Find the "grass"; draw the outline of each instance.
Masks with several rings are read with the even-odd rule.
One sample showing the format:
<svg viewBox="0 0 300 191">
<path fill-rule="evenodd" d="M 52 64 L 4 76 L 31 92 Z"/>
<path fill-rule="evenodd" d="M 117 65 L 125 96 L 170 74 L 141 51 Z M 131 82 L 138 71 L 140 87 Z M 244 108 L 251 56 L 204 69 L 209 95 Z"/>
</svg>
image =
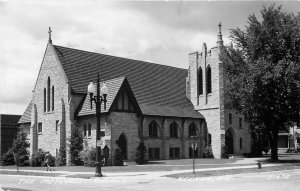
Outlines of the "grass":
<svg viewBox="0 0 300 191">
<path fill-rule="evenodd" d="M 213 170 L 197 172 L 194 174 L 193 175 L 192 171 L 189 173 L 180 173 L 168 175 L 165 177 L 178 178 L 182 177 L 187 178 L 205 177 L 218 176 L 225 176 L 237 174 L 248 173 L 254 173 L 267 172 L 274 171 L 287 170 L 300 169 L 300 165 L 288 164 L 284 165 L 269 167 L 262 167 L 261 169 L 255 168 L 237 169 L 217 170 Z"/>
<path fill-rule="evenodd" d="M 181 170 L 190 169 L 192 164 L 192 159 L 184 159 L 180 160 L 169 160 L 151 161 L 145 165 L 138 165 L 133 162 L 128 162 L 128 166 L 106 166 L 102 168 L 104 172 L 143 172 L 160 171 L 164 171 Z M 239 159 L 195 159 L 196 167 L 199 168 L 213 168 L 223 166 L 231 166 L 237 164 L 232 164 Z M 74 166 L 62 166 L 60 167 L 52 167 L 53 172 L 58 171 L 81 172 L 94 172 L 96 167 Z M 19 170 L 34 170 L 45 171 L 47 167 L 33 167 L 29 166 L 27 167 L 19 167 Z M 2 166 L 1 168 L 2 170 L 7 169 L 16 169 L 16 166 Z"/>
</svg>

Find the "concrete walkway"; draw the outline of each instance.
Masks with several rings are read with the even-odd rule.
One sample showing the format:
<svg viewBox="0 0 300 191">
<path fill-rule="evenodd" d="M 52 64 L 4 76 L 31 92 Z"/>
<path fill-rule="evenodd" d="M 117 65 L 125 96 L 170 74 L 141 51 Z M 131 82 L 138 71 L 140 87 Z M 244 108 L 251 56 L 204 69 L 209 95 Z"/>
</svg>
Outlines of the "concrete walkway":
<svg viewBox="0 0 300 191">
<path fill-rule="evenodd" d="M 168 175 L 180 173 L 187 173 L 191 172 L 192 174 L 192 169 L 187 169 L 189 170 L 179 170 L 167 171 L 145 172 L 113 172 L 107 173 L 109 172 L 103 172 L 104 176 L 103 179 L 113 179 L 132 180 L 137 180 L 135 179 L 143 180 L 167 178 L 166 175 Z M 33 172 L 49 174 L 53 173 L 60 174 L 59 177 L 65 177 L 73 175 L 81 175 L 85 174 L 90 175 L 94 175 L 94 172 L 80 172 L 58 171 L 51 171 L 31 170 L 20 170 L 18 171 L 25 172 Z M 253 165 L 239 166 L 223 167 L 211 168 L 207 168 L 195 169 L 196 172 L 225 170 L 234 169 L 236 169 L 257 168 L 257 164 L 251 164 Z M 243 163 L 238 163 L 241 164 L 248 164 L 245 162 L 258 162 L 253 157 L 253 160 L 247 160 Z M 264 164 L 263 167 L 279 166 L 278 165 L 278 164 Z M 0 173 L 2 171 L 10 171 L 12 172 L 17 170 L 15 169 L 0 169 Z"/>
</svg>

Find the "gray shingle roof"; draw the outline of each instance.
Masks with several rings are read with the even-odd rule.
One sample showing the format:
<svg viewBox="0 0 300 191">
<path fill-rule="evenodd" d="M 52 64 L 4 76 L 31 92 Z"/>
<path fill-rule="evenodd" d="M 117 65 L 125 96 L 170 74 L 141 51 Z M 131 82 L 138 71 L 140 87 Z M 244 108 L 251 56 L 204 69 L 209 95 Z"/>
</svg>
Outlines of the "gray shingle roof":
<svg viewBox="0 0 300 191">
<path fill-rule="evenodd" d="M 110 108 L 121 86 L 124 81 L 125 77 L 121 77 L 117 78 L 105 81 L 105 83 L 107 86 L 109 91 L 107 97 L 106 110 L 104 110 L 104 106 L 102 103 L 101 108 L 101 112 L 107 112 Z M 96 110 L 96 108 L 94 102 L 93 102 L 92 106 L 93 104 L 92 111 L 90 108 L 90 99 L 88 94 L 86 98 L 84 101 L 82 108 L 79 113 L 78 116 L 88 115 L 93 114 L 95 114 Z M 99 83 L 101 84 L 100 86 L 101 88 L 103 83 Z"/>
<path fill-rule="evenodd" d="M 97 73 L 100 72 L 101 81 L 107 81 L 111 79 L 115 79 L 126 76 L 136 99 L 144 115 L 171 116 L 177 117 L 200 118 L 204 118 L 201 114 L 194 110 L 192 103 L 186 98 L 185 91 L 185 82 L 188 72 L 186 69 L 177 68 L 169 66 L 161 65 L 147 62 L 124 58 L 107 55 L 53 45 L 56 52 L 65 72 L 72 89 L 72 93 L 87 93 L 87 87 L 90 81 L 95 81 L 97 77 Z"/>
<path fill-rule="evenodd" d="M 102 80 L 106 80 L 126 76 L 143 114 L 150 115 L 175 116 L 180 117 L 203 118 L 203 116 L 194 110 L 192 103 L 186 98 L 185 91 L 185 82 L 188 71 L 183 69 L 141 61 L 107 55 L 53 45 L 61 62 L 74 93 L 86 93 L 89 82 L 95 80 L 99 70 L 100 72 L 100 76 Z"/>
</svg>

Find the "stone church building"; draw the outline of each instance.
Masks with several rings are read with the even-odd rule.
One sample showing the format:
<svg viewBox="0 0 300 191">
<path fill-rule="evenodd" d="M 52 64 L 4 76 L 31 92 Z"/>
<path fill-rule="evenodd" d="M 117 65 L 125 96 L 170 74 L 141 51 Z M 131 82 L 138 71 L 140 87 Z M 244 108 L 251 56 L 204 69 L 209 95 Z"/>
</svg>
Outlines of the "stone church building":
<svg viewBox="0 0 300 191">
<path fill-rule="evenodd" d="M 101 138 L 101 148 L 108 147 L 112 161 L 116 147 L 122 148 L 123 157 L 129 161 L 134 161 L 137 146 L 140 142 L 144 143 L 148 151 L 149 160 L 184 158 L 191 158 L 193 154 L 192 144 L 195 140 L 197 150 L 193 152 L 196 157 L 202 157 L 204 149 L 208 146 L 212 147 L 215 158 L 220 158 L 222 145 L 226 144 L 231 154 L 240 154 L 250 152 L 251 146 L 251 138 L 248 124 L 245 123 L 243 116 L 233 110 L 225 108 L 224 92 L 225 82 L 224 64 L 220 60 L 220 52 L 224 48 L 221 31 L 221 24 L 218 31 L 216 47 L 209 49 L 203 44 L 202 51 L 189 54 L 189 69 L 183 69 L 146 62 L 96 53 L 55 45 L 52 42 L 50 30 L 48 42 L 30 102 L 19 122 L 24 130 L 28 132 L 30 141 L 30 154 L 39 149 L 49 151 L 53 156 L 57 155 L 60 148 L 66 149 L 68 161 L 69 157 L 68 139 L 72 128 L 79 127 L 84 137 L 84 144 L 86 148 L 96 147 L 96 125 L 95 106 L 91 109 L 89 96 L 87 96 L 87 87 L 90 82 L 96 82 L 97 74 L 100 74 L 101 82 L 108 86 L 107 107 L 101 109 L 101 131 L 105 131 L 105 136 Z"/>
</svg>

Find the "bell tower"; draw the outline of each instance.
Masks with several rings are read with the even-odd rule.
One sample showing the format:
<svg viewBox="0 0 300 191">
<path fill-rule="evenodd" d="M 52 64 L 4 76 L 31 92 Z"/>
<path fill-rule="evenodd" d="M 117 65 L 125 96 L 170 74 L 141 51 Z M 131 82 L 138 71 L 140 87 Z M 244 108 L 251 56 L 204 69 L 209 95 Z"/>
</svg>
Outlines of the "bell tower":
<svg viewBox="0 0 300 191">
<path fill-rule="evenodd" d="M 207 48 L 206 43 L 203 43 L 201 52 L 196 52 L 189 54 L 189 75 L 187 80 L 189 85 L 189 97 L 194 106 L 194 108 L 204 116 L 206 121 L 209 140 L 211 136 L 211 140 L 207 141 L 207 146 L 211 146 L 214 154 L 215 158 L 220 158 L 221 154 L 221 146 L 224 142 L 225 135 L 224 106 L 224 66 L 220 59 L 220 54 L 224 47 L 223 42 L 221 28 L 222 26 L 220 22 L 219 26 L 219 31 L 217 35 L 217 39 L 216 46 L 209 49 Z"/>
</svg>

